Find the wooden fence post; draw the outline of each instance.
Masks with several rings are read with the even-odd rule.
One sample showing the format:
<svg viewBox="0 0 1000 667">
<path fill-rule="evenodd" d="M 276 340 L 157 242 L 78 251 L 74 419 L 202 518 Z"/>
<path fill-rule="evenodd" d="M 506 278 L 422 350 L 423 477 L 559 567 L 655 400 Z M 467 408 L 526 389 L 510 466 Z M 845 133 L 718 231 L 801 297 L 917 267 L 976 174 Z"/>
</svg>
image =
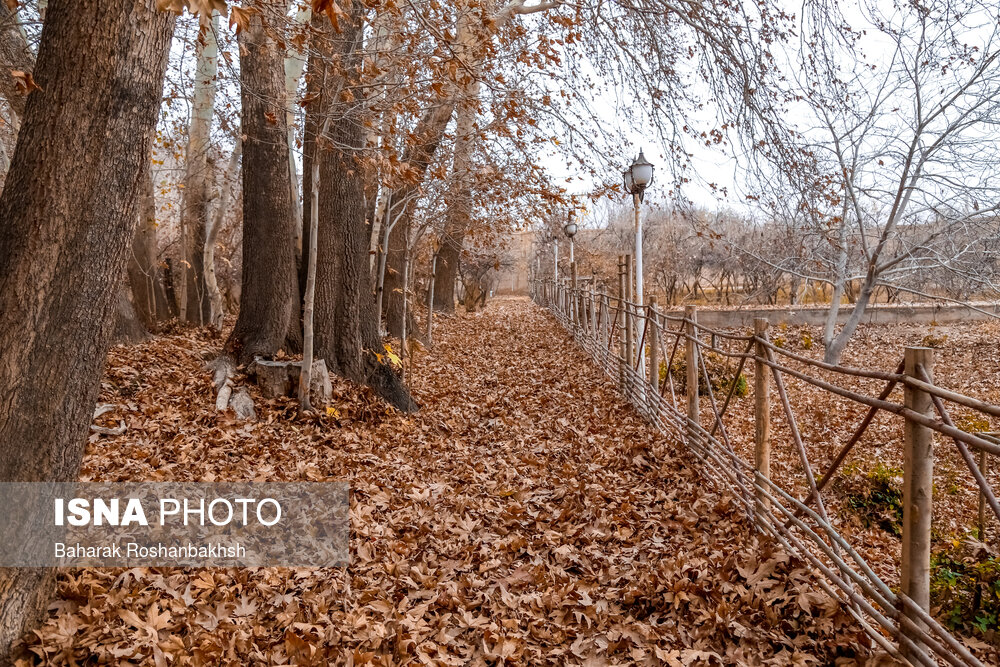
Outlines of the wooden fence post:
<svg viewBox="0 0 1000 667">
<path fill-rule="evenodd" d="M 624 303 L 626 296 L 625 265 L 625 255 L 619 255 L 618 268 L 618 311 L 616 319 L 620 320 L 624 325 L 625 317 Z M 627 363 L 626 350 L 626 340 L 625 327 L 619 339 L 620 354 L 619 373 L 619 380 L 620 388 L 624 393 L 626 386 L 626 378 L 625 367 Z"/>
<path fill-rule="evenodd" d="M 649 299 L 649 307 L 647 317 L 647 337 L 650 350 L 649 361 L 650 366 L 649 373 L 649 380 L 654 396 L 650 402 L 653 405 L 657 405 L 657 398 L 659 394 L 659 346 L 660 344 L 656 309 L 657 303 L 656 295 L 651 295 Z"/>
<path fill-rule="evenodd" d="M 602 291 L 603 303 L 601 315 L 602 339 L 602 344 L 606 350 L 609 348 L 611 340 L 611 330 L 612 316 L 610 310 L 610 299 L 606 288 Z"/>
<path fill-rule="evenodd" d="M 570 316 L 574 334 L 576 333 L 579 327 L 578 290 L 578 285 L 577 266 L 575 261 L 571 263 L 571 285 L 570 308 Z"/>
<path fill-rule="evenodd" d="M 592 278 L 590 291 L 589 295 L 590 299 L 590 307 L 589 311 L 590 321 L 590 335 L 596 342 L 599 338 L 597 328 L 597 323 L 598 293 L 596 287 L 596 283 Z"/>
<path fill-rule="evenodd" d="M 606 326 L 605 322 L 607 317 L 607 305 L 606 290 L 603 286 L 598 296 L 597 313 L 597 334 L 600 341 L 603 352 L 607 345 Z"/>
<path fill-rule="evenodd" d="M 930 611 L 930 566 L 933 466 L 933 430 L 906 418 L 904 425 L 904 464 L 901 591 L 923 610 Z M 929 381 L 933 382 L 933 349 L 921 347 L 905 348 L 904 373 L 910 377 L 921 378 L 918 366 L 922 367 Z M 917 413 L 933 417 L 934 413 L 931 395 L 924 391 L 904 384 L 904 406 Z M 919 637 L 921 633 L 905 627 L 901 630 L 918 647 L 924 647 Z M 911 619 L 918 628 L 926 627 L 905 606 L 901 612 Z M 914 652 L 902 645 L 900 649 L 905 658 L 910 659 Z"/>
<path fill-rule="evenodd" d="M 756 474 L 770 480 L 770 421 L 769 368 L 762 360 L 767 358 L 767 349 L 763 341 L 767 339 L 768 323 L 767 318 L 754 318 L 754 334 L 756 339 L 754 351 L 754 460 Z M 770 502 L 761 489 L 757 489 L 755 512 L 758 516 L 770 514 Z"/>
<path fill-rule="evenodd" d="M 625 281 L 624 324 L 625 326 L 624 331 L 626 344 L 625 365 L 625 379 L 626 389 L 630 388 L 632 384 L 631 380 L 632 366 L 634 359 L 634 320 L 631 305 L 633 295 L 632 286 L 632 256 L 627 254 L 625 257 Z"/>
<path fill-rule="evenodd" d="M 697 311 L 695 306 L 685 306 L 685 318 L 689 321 L 685 324 L 686 338 L 685 342 L 686 362 L 686 378 L 687 412 L 688 426 L 687 430 L 689 441 L 693 441 L 698 436 L 696 427 L 700 424 L 699 393 L 698 388 L 699 383 L 697 339 L 698 333 L 696 325 L 697 319 Z"/>
</svg>

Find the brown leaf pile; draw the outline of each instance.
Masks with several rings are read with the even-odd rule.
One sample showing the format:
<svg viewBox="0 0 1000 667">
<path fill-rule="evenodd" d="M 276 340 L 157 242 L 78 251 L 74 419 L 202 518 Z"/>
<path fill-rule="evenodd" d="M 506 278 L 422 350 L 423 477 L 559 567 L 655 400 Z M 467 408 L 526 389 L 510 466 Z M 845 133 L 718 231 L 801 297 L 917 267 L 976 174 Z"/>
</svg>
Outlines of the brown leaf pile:
<svg viewBox="0 0 1000 667">
<path fill-rule="evenodd" d="M 525 301 L 496 301 L 484 313 L 443 318 L 437 322 L 434 351 L 418 353 L 411 377 L 422 411 L 410 417 L 388 412 L 379 401 L 345 382 L 336 382 L 335 415 L 299 419 L 291 402 L 256 400 L 260 422 L 251 425 L 214 412 L 210 377 L 203 364 L 214 343 L 191 334 L 170 335 L 134 348 L 115 349 L 102 388 L 101 402 L 116 403 L 129 428 L 124 436 L 91 438 L 82 478 L 101 480 L 351 480 L 352 492 L 351 567 L 344 569 L 77 569 L 60 574 L 59 595 L 46 624 L 28 642 L 36 661 L 48 664 L 256 665 L 395 664 L 471 665 L 752 664 L 852 664 L 866 661 L 871 642 L 835 602 L 817 590 L 810 569 L 755 534 L 729 498 L 707 487 L 689 455 L 646 426 L 573 346 L 556 322 Z"/>
</svg>

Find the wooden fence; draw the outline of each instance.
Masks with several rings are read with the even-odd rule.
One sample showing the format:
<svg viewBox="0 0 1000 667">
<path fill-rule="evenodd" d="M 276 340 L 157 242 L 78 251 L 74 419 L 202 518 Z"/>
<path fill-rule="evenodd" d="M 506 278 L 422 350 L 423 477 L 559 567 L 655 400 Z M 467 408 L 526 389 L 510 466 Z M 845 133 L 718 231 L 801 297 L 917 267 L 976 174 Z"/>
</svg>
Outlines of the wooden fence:
<svg viewBox="0 0 1000 667">
<path fill-rule="evenodd" d="M 744 335 L 699 326 L 697 309 L 688 306 L 682 317 L 659 311 L 655 299 L 642 305 L 631 302 L 630 258 L 621 257 L 617 296 L 577 283 L 575 271 L 563 282 L 535 281 L 530 288 L 534 301 L 548 308 L 654 426 L 680 439 L 703 464 L 702 471 L 719 486 L 730 490 L 753 524 L 821 572 L 820 586 L 842 604 L 886 653 L 915 665 L 982 665 L 970 650 L 930 615 L 931 500 L 935 434 L 954 443 L 980 491 L 980 518 L 987 506 L 1000 521 L 1000 507 L 986 477 L 987 457 L 1000 456 L 1000 442 L 990 434 L 965 432 L 955 426 L 945 404 L 955 404 L 989 417 L 1000 417 L 1000 407 L 934 385 L 934 352 L 927 348 L 907 348 L 896 369 L 888 372 L 832 365 L 794 353 L 769 340 L 767 320 L 755 319 L 753 330 Z M 845 537 L 831 524 L 822 493 L 880 410 L 900 418 L 904 449 L 901 583 L 898 592 L 891 589 Z M 784 378 L 791 377 L 867 408 L 865 416 L 820 476 L 814 473 Z M 771 452 L 775 437 L 771 427 L 771 394 L 776 394 L 784 420 L 782 428 L 804 472 L 806 491 L 801 499 L 771 479 Z M 736 452 L 724 419 L 748 363 L 753 369 L 754 438 L 752 462 Z M 713 386 L 705 351 L 731 360 L 736 369 L 729 381 Z M 859 381 L 878 382 L 884 388 L 875 397 L 855 390 Z M 897 385 L 903 388 L 903 403 L 888 400 Z M 681 370 L 683 389 L 675 383 L 673 369 Z M 830 378 L 843 379 L 845 387 Z"/>
</svg>

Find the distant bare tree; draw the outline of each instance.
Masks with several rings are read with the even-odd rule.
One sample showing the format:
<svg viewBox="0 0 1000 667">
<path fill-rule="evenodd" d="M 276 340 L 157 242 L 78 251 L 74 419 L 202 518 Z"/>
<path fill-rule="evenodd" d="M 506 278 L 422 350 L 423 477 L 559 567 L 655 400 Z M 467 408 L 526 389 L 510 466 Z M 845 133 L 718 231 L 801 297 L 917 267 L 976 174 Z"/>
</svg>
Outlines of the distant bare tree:
<svg viewBox="0 0 1000 667">
<path fill-rule="evenodd" d="M 879 287 L 929 295 L 923 287 L 930 274 L 979 283 L 978 290 L 991 289 L 993 272 L 980 273 L 979 265 L 994 265 L 998 237 L 997 210 L 1000 205 L 1000 188 L 993 177 L 1000 165 L 1000 144 L 994 138 L 1000 113 L 1000 31 L 993 4 L 972 0 L 943 0 L 929 3 L 897 3 L 885 8 L 869 2 L 861 3 L 865 25 L 848 27 L 840 14 L 813 14 L 802 43 L 793 94 L 812 125 L 792 130 L 782 140 L 794 147 L 795 160 L 770 160 L 781 176 L 762 169 L 771 210 L 795 224 L 810 251 L 807 258 L 788 252 L 794 248 L 782 244 L 773 255 L 764 249 L 740 247 L 765 264 L 800 279 L 827 282 L 834 290 L 824 333 L 825 359 L 837 362 Z M 856 286 L 855 308 L 840 331 L 835 328 L 841 299 Z M 866 57 L 866 50 L 884 54 L 879 60 Z M 822 5 L 827 13 L 837 9 Z"/>
</svg>

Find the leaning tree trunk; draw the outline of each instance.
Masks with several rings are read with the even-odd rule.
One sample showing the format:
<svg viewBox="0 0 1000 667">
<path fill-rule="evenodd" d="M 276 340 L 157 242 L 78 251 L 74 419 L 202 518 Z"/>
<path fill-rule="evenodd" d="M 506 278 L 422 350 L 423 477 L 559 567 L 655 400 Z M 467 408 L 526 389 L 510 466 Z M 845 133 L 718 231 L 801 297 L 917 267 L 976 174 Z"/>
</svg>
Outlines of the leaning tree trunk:
<svg viewBox="0 0 1000 667">
<path fill-rule="evenodd" d="M 444 232 L 439 253 L 439 279 L 435 295 L 435 307 L 446 312 L 453 311 L 455 298 L 454 289 L 459 274 L 461 250 L 471 222 L 472 194 L 471 177 L 472 155 L 476 133 L 475 122 L 478 104 L 479 82 L 474 80 L 466 88 L 466 98 L 457 110 L 453 162 Z"/>
<path fill-rule="evenodd" d="M 226 345 L 227 351 L 243 364 L 258 356 L 272 357 L 281 347 L 291 326 L 298 326 L 292 319 L 298 294 L 296 274 L 296 225 L 292 204 L 286 148 L 287 132 L 285 109 L 284 55 L 273 37 L 274 31 L 265 29 L 264 22 L 280 25 L 284 3 L 280 1 L 263 0 L 255 5 L 258 9 L 240 36 L 243 131 L 245 138 L 243 165 L 243 256 L 241 305 L 236 325 Z"/>
<path fill-rule="evenodd" d="M 6 185 L 0 200 L 0 381 L 0 481 L 76 480 L 99 387 L 100 377 L 115 325 L 115 313 L 128 250 L 136 224 L 141 175 L 154 132 L 173 21 L 170 15 L 155 12 L 155 0 L 51 0 L 41 39 L 35 76 L 41 88 L 30 93 Z M 44 614 L 52 587 L 52 570 L 0 569 L 0 664 L 8 664 L 12 644 Z"/>
<path fill-rule="evenodd" d="M 308 83 L 311 89 L 325 91 L 323 96 L 307 106 L 307 118 L 304 172 L 310 174 L 313 160 L 319 160 L 318 224 L 315 307 L 316 328 L 315 339 L 316 357 L 325 359 L 329 368 L 347 378 L 370 386 L 391 404 L 402 410 L 413 410 L 416 406 L 399 378 L 385 362 L 378 334 L 368 252 L 370 229 L 366 221 L 365 168 L 359 160 L 365 144 L 363 105 L 345 102 L 341 91 L 351 86 L 354 99 L 360 99 L 363 93 L 356 85 L 361 66 L 361 47 L 364 6 L 354 2 L 348 19 L 340 21 L 341 32 L 335 33 L 326 15 L 314 15 L 312 22 L 315 43 L 310 54 Z M 311 179 L 304 180 L 304 219 L 310 219 L 312 206 Z M 333 114 L 328 133 L 318 141 L 317 134 L 326 113 Z"/>
<path fill-rule="evenodd" d="M 876 277 L 872 269 L 869 269 L 853 308 L 844 325 L 826 346 L 824 352 L 824 362 L 832 364 L 838 364 L 846 348 L 864 315 L 876 286 Z"/>
<path fill-rule="evenodd" d="M 226 309 L 221 291 L 219 287 L 215 267 L 215 248 L 218 236 L 230 207 L 232 185 L 239 173 L 243 142 L 242 137 L 243 129 L 241 124 L 236 136 L 228 167 L 223 176 L 218 202 L 213 215 L 209 218 L 206 233 L 206 241 L 203 251 L 203 260 L 205 284 L 209 296 L 211 316 L 210 328 L 217 332 L 222 332 Z"/>
<path fill-rule="evenodd" d="M 425 111 L 414 133 L 414 143 L 407 150 L 404 156 L 404 163 L 409 165 L 414 172 L 412 182 L 397 190 L 390 196 L 383 224 L 391 224 L 398 212 L 399 217 L 389 234 L 386 251 L 386 270 L 383 280 L 383 296 L 385 303 L 387 330 L 394 334 L 402 329 L 403 300 L 402 296 L 404 263 L 411 226 L 412 216 L 415 209 L 419 188 L 441 141 L 454 110 L 454 102 L 447 100 Z M 408 321 L 408 330 L 414 330 L 412 323 Z"/>
<path fill-rule="evenodd" d="M 453 311 L 455 302 L 455 286 L 459 276 L 461 250 L 470 226 L 472 209 L 472 160 L 474 144 L 477 133 L 476 126 L 480 88 L 479 74 L 480 64 L 483 55 L 480 51 L 482 46 L 477 38 L 474 15 L 466 10 L 459 18 L 457 28 L 457 54 L 470 65 L 470 69 L 462 74 L 466 79 L 460 82 L 460 98 L 456 100 L 456 120 L 451 179 L 449 184 L 448 203 L 445 219 L 445 228 L 440 240 L 440 249 L 438 255 L 438 276 L 435 293 L 435 308 L 447 312 Z"/>
<path fill-rule="evenodd" d="M 187 154 L 182 223 L 182 249 L 186 266 L 182 266 L 184 279 L 179 284 L 181 302 L 179 306 L 181 320 L 204 326 L 212 320 L 211 303 L 204 277 L 204 251 L 207 235 L 209 208 L 209 172 L 212 167 L 209 155 L 211 145 L 210 136 L 216 93 L 216 78 L 218 66 L 218 48 L 216 38 L 219 23 L 217 12 L 204 16 L 200 20 L 201 31 L 197 42 L 197 60 Z"/>
</svg>

